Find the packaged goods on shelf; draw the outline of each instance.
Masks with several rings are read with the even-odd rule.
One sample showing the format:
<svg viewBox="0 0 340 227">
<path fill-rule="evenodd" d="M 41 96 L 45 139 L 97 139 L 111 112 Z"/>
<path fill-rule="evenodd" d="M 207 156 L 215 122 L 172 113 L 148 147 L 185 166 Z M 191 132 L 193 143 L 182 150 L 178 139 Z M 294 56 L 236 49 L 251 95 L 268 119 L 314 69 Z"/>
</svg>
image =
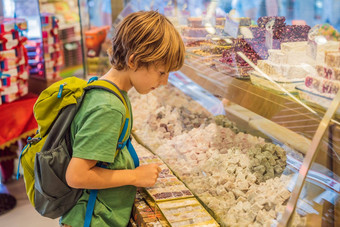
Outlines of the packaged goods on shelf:
<svg viewBox="0 0 340 227">
<path fill-rule="evenodd" d="M 13 39 L 15 40 L 8 41 L 4 42 L 6 41 L 0 41 L 0 51 L 3 51 L 13 49 L 13 48 L 18 46 L 19 42 L 19 40 L 17 39 Z"/>
<path fill-rule="evenodd" d="M 28 86 L 27 82 L 28 76 L 28 61 L 27 52 L 23 44 L 27 40 L 26 37 L 21 36 L 21 31 L 27 29 L 27 25 L 26 21 L 21 19 L 1 18 L 0 21 L 1 32 L 0 33 L 0 73 L 1 83 L 0 89 L 1 103 L 6 103 L 14 101 L 24 95 L 28 93 Z"/>
<path fill-rule="evenodd" d="M 26 61 L 25 62 L 25 58 L 19 58 L 16 57 L 12 58 L 4 58 L 4 59 L 0 61 L 0 69 L 4 71 L 11 69 L 9 68 L 14 68 L 18 66 L 19 65 L 24 65 Z"/>
<path fill-rule="evenodd" d="M 4 51 L 0 51 L 0 57 L 3 58 L 11 58 L 20 57 L 22 55 L 20 49 L 18 52 L 18 48 L 13 49 Z"/>
<path fill-rule="evenodd" d="M 0 33 L 2 34 L 10 32 L 14 30 L 19 30 L 19 31 L 28 29 L 27 28 L 27 21 L 23 19 L 19 18 L 0 18 Z"/>
<path fill-rule="evenodd" d="M 1 41 L 4 41 L 9 42 L 14 40 L 18 40 L 19 38 L 19 32 L 16 30 L 12 30 L 12 31 L 4 33 L 1 33 L 0 38 Z"/>
<path fill-rule="evenodd" d="M 64 26 L 68 24 L 75 23 L 79 21 L 79 16 L 78 7 L 76 6 L 77 2 L 75 1 L 39 1 L 39 6 L 41 11 L 44 12 L 50 13 L 56 15 L 56 16 L 60 22 L 61 26 Z"/>
<path fill-rule="evenodd" d="M 58 34 L 58 29 L 59 27 L 57 18 L 51 14 L 45 13 L 41 14 L 42 26 L 42 39 L 30 40 L 26 46 L 28 50 L 30 70 L 31 75 L 47 79 L 51 79 L 56 78 L 59 74 L 59 69 L 63 62 L 61 57 L 61 53 L 60 42 Z"/>
<path fill-rule="evenodd" d="M 68 67 L 68 66 L 81 65 L 82 63 L 82 55 L 81 42 L 79 41 L 73 41 L 75 42 L 66 43 L 63 45 L 63 49 L 65 66 Z"/>
</svg>

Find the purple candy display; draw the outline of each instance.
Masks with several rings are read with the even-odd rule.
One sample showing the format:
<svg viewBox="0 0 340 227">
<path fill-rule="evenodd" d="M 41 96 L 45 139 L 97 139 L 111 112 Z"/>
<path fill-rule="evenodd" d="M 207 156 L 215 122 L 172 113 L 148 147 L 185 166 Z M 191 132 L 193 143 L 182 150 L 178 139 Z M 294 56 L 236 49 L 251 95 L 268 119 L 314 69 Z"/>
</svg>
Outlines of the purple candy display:
<svg viewBox="0 0 340 227">
<path fill-rule="evenodd" d="M 247 73 L 251 68 L 248 63 L 243 60 L 237 53 L 239 51 L 244 53 L 250 60 L 256 64 L 258 60 L 267 59 L 268 57 L 268 47 L 275 49 L 280 49 L 281 43 L 283 42 L 287 42 L 306 41 L 308 37 L 308 33 L 311 27 L 307 25 L 285 25 L 285 17 L 269 17 L 267 16 L 258 18 L 258 27 L 249 27 L 249 29 L 252 33 L 254 38 L 238 38 L 234 40 L 234 47 L 230 49 L 223 51 L 221 60 L 219 61 L 232 67 L 238 67 L 238 72 L 242 77 L 247 76 Z M 266 23 L 275 18 L 275 22 L 273 26 L 271 31 L 266 29 Z M 266 46 L 266 42 L 268 46 Z"/>
<path fill-rule="evenodd" d="M 284 36 L 282 41 L 285 42 L 289 42 L 306 41 L 308 38 L 308 33 L 311 27 L 307 25 L 287 25 L 285 28 Z"/>
<path fill-rule="evenodd" d="M 249 28 L 253 35 L 254 39 L 263 40 L 264 40 L 265 36 L 266 29 L 265 28 L 255 27 L 249 27 Z"/>
<path fill-rule="evenodd" d="M 262 28 L 266 28 L 265 27 L 267 23 L 268 22 L 273 19 L 275 20 L 274 26 L 284 26 L 285 24 L 285 17 L 281 16 L 283 17 L 267 16 L 262 16 L 264 17 L 259 17 L 257 21 L 258 26 Z"/>
</svg>

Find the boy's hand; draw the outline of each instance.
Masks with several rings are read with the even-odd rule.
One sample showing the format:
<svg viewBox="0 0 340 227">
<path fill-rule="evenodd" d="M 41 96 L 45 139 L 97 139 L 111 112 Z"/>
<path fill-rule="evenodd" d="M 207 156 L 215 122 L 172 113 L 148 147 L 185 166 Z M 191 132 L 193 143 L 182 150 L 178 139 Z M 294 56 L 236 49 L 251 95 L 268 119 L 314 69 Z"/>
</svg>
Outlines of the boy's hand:
<svg viewBox="0 0 340 227">
<path fill-rule="evenodd" d="M 159 164 L 149 164 L 147 165 L 143 165 L 138 167 L 134 170 L 135 172 L 136 177 L 135 186 L 138 187 L 151 187 L 156 183 L 158 176 L 158 175 L 161 170 L 159 166 Z"/>
</svg>

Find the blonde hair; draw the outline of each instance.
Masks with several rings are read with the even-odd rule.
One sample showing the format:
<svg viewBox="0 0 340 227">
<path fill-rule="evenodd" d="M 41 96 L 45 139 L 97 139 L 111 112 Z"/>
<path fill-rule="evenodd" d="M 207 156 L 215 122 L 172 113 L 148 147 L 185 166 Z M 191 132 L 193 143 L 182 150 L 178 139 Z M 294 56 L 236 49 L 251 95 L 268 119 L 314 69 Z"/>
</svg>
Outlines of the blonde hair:
<svg viewBox="0 0 340 227">
<path fill-rule="evenodd" d="M 129 15 L 117 26 L 115 34 L 112 40 L 112 50 L 110 54 L 110 60 L 115 69 L 120 70 L 125 70 L 129 68 L 127 64 L 131 55 L 133 54 L 133 62 L 136 64 L 137 68 L 144 67 L 148 68 L 151 64 L 159 64 L 165 66 L 165 71 L 168 72 L 179 70 L 182 66 L 184 62 L 184 54 L 185 48 L 182 40 L 178 32 L 167 18 L 158 12 L 152 11 L 140 11 Z"/>
</svg>

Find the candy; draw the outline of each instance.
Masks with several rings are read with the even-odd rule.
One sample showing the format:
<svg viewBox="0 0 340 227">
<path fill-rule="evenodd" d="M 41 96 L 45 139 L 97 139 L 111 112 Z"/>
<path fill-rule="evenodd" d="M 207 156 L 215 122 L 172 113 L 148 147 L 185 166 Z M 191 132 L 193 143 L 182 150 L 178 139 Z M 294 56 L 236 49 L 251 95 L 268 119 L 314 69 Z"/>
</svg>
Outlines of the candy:
<svg viewBox="0 0 340 227">
<path fill-rule="evenodd" d="M 270 20 L 275 20 L 274 25 L 276 26 L 280 26 L 285 25 L 285 17 L 266 16 L 262 16 L 264 17 L 259 17 L 257 21 L 259 27 L 265 28 L 264 27 L 266 26 L 267 22 L 272 21 Z"/>
<path fill-rule="evenodd" d="M 287 25 L 284 32 L 283 39 L 284 42 L 289 42 L 306 41 L 308 38 L 308 33 L 310 29 L 310 26 L 306 25 Z"/>
<path fill-rule="evenodd" d="M 328 66 L 333 67 L 340 67 L 340 51 L 326 51 L 325 54 L 325 62 Z"/>
</svg>

